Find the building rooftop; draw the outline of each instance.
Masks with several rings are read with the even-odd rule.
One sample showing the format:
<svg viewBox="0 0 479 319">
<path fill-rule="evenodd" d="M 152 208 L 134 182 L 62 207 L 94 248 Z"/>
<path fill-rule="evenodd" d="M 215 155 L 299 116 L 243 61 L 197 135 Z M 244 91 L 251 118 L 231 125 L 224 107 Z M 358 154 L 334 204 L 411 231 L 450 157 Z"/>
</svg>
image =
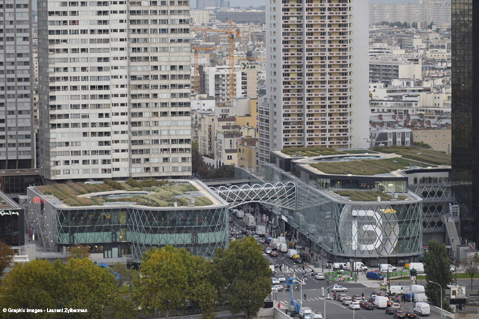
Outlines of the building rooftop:
<svg viewBox="0 0 479 319">
<path fill-rule="evenodd" d="M 199 183 L 195 181 L 163 181 L 159 182 L 153 179 L 141 181 L 141 182 L 130 179 L 125 182 L 114 182 L 110 180 L 104 180 L 103 182 L 91 183 L 72 182 L 64 184 L 59 183 L 45 186 L 40 186 L 32 187 L 39 193 L 45 195 L 45 199 L 57 206 L 63 207 L 86 206 L 100 206 L 131 205 L 155 207 L 185 207 L 217 205 L 223 204 L 204 187 Z"/>
<path fill-rule="evenodd" d="M 8 210 L 17 209 L 21 209 L 21 206 L 18 204 L 4 193 L 0 191 L 0 209 L 1 213 L 4 213 L 3 210 L 8 209 Z"/>
</svg>

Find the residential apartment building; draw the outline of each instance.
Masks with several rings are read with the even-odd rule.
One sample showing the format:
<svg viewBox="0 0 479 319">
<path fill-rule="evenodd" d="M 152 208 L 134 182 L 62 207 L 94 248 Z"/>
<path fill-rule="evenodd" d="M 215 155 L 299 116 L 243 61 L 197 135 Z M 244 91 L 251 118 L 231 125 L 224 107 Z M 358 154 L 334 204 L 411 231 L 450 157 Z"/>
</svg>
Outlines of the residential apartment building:
<svg viewBox="0 0 479 319">
<path fill-rule="evenodd" d="M 188 0 L 156 1 L 71 1 L 39 0 L 38 5 L 39 48 L 40 158 L 41 174 L 48 180 L 123 178 L 179 178 L 191 176 L 190 57 L 190 4 Z"/>
<path fill-rule="evenodd" d="M 216 102 L 220 104 L 227 103 L 230 99 L 230 71 L 228 66 L 215 66 L 213 67 L 208 67 L 204 68 L 204 93 L 215 98 Z M 244 68 L 240 66 L 235 66 L 235 70 L 234 74 L 235 88 L 234 97 L 244 97 L 257 98 L 257 70 L 254 68 Z M 200 87 L 200 92 L 202 91 Z"/>
<path fill-rule="evenodd" d="M 302 2 L 294 0 L 268 0 L 266 4 L 267 66 L 266 96 L 260 100 L 258 129 L 259 135 L 260 163 L 269 163 L 269 152 L 289 147 L 322 146 L 336 148 L 368 148 L 368 55 L 368 7 L 365 1 L 357 1 L 353 3 L 347 0 L 309 0 Z"/>
<path fill-rule="evenodd" d="M 237 165 L 242 168 L 251 172 L 259 176 L 261 175 L 261 167 L 259 164 L 259 157 L 258 138 L 250 137 L 243 137 L 238 139 L 238 155 L 237 153 L 238 160 Z"/>
<path fill-rule="evenodd" d="M 0 48 L 0 132 L 0 169 L 10 169 L 33 168 L 35 164 L 35 146 L 33 118 L 33 75 L 31 71 L 33 62 L 32 57 L 32 0 L 11 0 L 0 2 L 1 27 Z"/>
<path fill-rule="evenodd" d="M 385 22 L 393 23 L 396 22 L 406 22 L 410 24 L 421 21 L 434 22 L 434 24 L 451 23 L 451 4 L 444 1 L 437 1 L 433 2 L 423 1 L 421 3 L 389 4 L 381 4 L 369 3 L 369 24 L 375 24 Z"/>
</svg>

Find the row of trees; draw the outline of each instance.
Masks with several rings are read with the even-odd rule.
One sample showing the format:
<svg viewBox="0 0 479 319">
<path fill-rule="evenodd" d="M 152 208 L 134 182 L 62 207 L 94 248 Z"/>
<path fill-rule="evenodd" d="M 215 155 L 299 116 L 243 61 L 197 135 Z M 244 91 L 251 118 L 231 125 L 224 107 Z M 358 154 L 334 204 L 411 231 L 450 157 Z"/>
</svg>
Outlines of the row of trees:
<svg viewBox="0 0 479 319">
<path fill-rule="evenodd" d="M 247 319 L 255 316 L 264 303 L 265 298 L 271 292 L 270 279 L 272 274 L 268 262 L 262 255 L 262 247 L 251 236 L 242 239 L 231 242 L 228 250 L 218 249 L 212 261 L 201 257 L 192 255 L 183 248 L 177 249 L 171 246 L 166 246 L 160 249 L 154 248 L 144 253 L 139 271 L 133 271 L 120 264 L 116 264 L 111 268 L 121 276 L 119 281 L 108 269 L 98 266 L 84 255 L 85 251 L 81 249 L 70 252 L 72 257 L 65 263 L 57 261 L 53 263 L 43 260 L 36 260 L 23 264 L 16 264 L 10 273 L 5 276 L 0 287 L 0 308 L 61 309 L 67 308 L 78 309 L 87 309 L 88 313 L 74 315 L 83 318 L 132 318 L 137 316 L 140 308 L 142 313 L 160 313 L 168 319 L 172 311 L 184 309 L 191 304 L 202 310 L 203 319 L 215 317 L 214 309 L 223 304 L 231 313 L 235 314 L 243 312 Z M 51 314 L 52 318 L 62 318 L 65 314 Z M 3 313 L 6 318 L 13 318 L 16 314 Z M 29 318 L 29 314 L 25 314 L 24 318 Z"/>
<path fill-rule="evenodd" d="M 203 160 L 203 155 L 199 151 L 199 146 L 197 142 L 193 141 L 192 144 L 192 172 L 197 175 L 204 179 L 225 178 L 234 177 L 234 165 L 224 165 L 219 167 L 215 169 L 209 167 Z"/>
</svg>

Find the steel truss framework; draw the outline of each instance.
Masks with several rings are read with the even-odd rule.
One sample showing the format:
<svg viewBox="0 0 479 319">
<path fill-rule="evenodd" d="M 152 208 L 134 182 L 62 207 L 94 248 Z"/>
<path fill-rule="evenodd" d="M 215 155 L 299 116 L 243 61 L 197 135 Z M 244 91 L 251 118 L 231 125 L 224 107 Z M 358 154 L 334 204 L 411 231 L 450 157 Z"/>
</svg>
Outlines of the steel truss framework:
<svg viewBox="0 0 479 319">
<path fill-rule="evenodd" d="M 280 182 L 272 184 L 270 183 L 247 185 L 249 184 L 238 186 L 234 185 L 229 187 L 221 186 L 217 188 L 210 188 L 222 198 L 229 203 L 232 208 L 249 203 L 256 202 L 286 209 L 295 209 L 296 205 L 296 187 L 293 181 L 284 183 Z"/>
<path fill-rule="evenodd" d="M 415 194 L 423 198 L 423 227 L 426 232 L 432 231 L 435 232 L 445 230 L 445 226 L 441 220 L 441 216 L 449 213 L 449 205 L 452 201 L 451 187 L 423 185 L 425 186 L 416 186 L 414 189 Z"/>
<path fill-rule="evenodd" d="M 392 257 L 409 256 L 422 253 L 422 206 L 420 197 L 406 201 L 355 202 L 341 197 L 332 192 L 317 189 L 282 171 L 274 166 L 268 164 L 264 166 L 265 180 L 272 182 L 295 183 L 296 199 L 296 207 L 292 209 L 274 209 L 276 213 L 284 216 L 289 223 L 309 238 L 336 256 L 366 258 Z"/>
</svg>

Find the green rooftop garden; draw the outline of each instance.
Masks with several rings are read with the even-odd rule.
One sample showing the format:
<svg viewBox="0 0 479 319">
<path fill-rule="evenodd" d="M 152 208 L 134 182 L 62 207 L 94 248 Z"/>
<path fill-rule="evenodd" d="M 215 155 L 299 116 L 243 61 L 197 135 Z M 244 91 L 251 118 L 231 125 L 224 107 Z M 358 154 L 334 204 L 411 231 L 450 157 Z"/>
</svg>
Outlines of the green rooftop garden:
<svg viewBox="0 0 479 319">
<path fill-rule="evenodd" d="M 313 167 L 327 174 L 332 174 L 345 175 L 349 174 L 356 175 L 372 175 L 388 173 L 396 170 L 405 168 L 411 164 L 410 160 L 402 158 L 393 158 L 389 159 L 365 160 L 338 162 L 322 162 L 310 164 Z M 428 164 L 414 163 L 416 165 L 428 166 Z"/>
<path fill-rule="evenodd" d="M 415 146 L 389 146 L 385 147 L 376 147 L 372 150 L 384 153 L 395 153 L 409 159 L 422 162 L 427 163 L 438 165 L 451 165 L 451 155 L 444 152 L 436 151 Z M 417 166 L 416 163 L 412 163 Z"/>
<path fill-rule="evenodd" d="M 310 157 L 324 155 L 322 156 L 331 155 L 348 154 L 345 152 L 336 150 L 336 149 L 321 147 L 293 147 L 289 148 L 286 148 L 281 151 L 283 153 L 290 156 L 305 156 Z"/>
<path fill-rule="evenodd" d="M 382 201 L 390 201 L 392 198 L 392 196 L 388 194 L 376 191 L 358 190 L 336 190 L 335 193 L 341 196 L 349 197 L 351 201 L 377 201 L 377 197 L 380 196 Z M 399 195 L 397 199 L 399 200 L 403 200 L 407 199 L 407 197 L 402 195 Z"/>
<path fill-rule="evenodd" d="M 87 184 L 79 182 L 72 182 L 64 184 L 55 184 L 44 186 L 37 186 L 36 189 L 46 195 L 53 195 L 64 203 L 70 206 L 85 206 L 102 205 L 106 202 L 135 202 L 139 205 L 155 207 L 173 207 L 176 201 L 178 207 L 191 205 L 189 198 L 194 198 L 195 202 L 194 206 L 205 206 L 214 204 L 211 200 L 204 196 L 190 196 L 187 192 L 198 191 L 196 187 L 189 183 L 185 182 L 179 182 L 167 184 L 166 180 L 159 182 L 153 179 L 140 181 L 129 179 L 124 183 L 120 183 L 109 180 L 104 180 L 102 184 Z M 124 198 L 117 194 L 112 198 L 96 193 L 111 191 L 125 190 Z M 150 194 L 140 195 L 128 194 L 127 191 L 144 191 Z M 87 198 L 86 196 L 79 197 L 77 196 L 89 194 Z M 180 197 L 185 194 L 189 197 Z"/>
</svg>

